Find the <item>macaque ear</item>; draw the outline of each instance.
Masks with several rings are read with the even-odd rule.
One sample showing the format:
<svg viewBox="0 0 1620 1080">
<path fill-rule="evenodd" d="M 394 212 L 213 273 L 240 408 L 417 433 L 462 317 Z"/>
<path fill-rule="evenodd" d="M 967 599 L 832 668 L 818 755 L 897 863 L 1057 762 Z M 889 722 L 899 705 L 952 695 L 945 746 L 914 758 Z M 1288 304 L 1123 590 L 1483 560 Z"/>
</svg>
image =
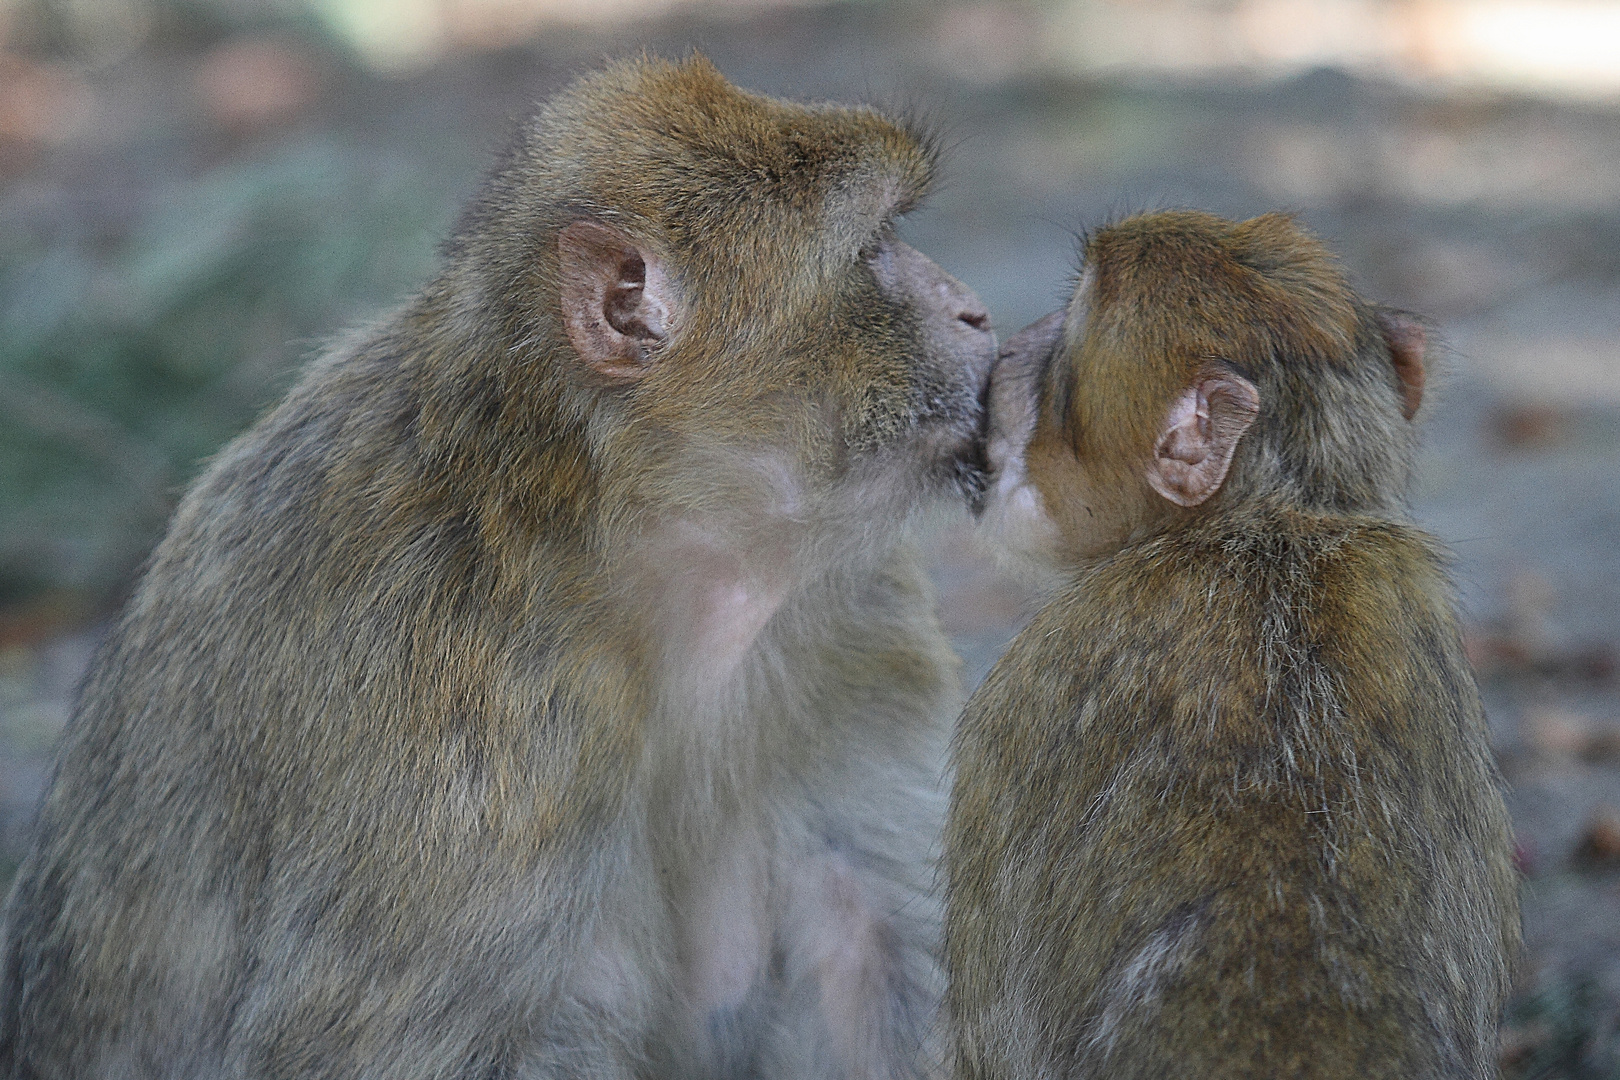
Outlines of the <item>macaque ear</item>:
<svg viewBox="0 0 1620 1080">
<path fill-rule="evenodd" d="M 1253 384 L 1241 376 L 1223 369 L 1207 368 L 1200 373 L 1195 384 L 1182 392 L 1173 402 L 1157 440 L 1147 472 L 1147 481 L 1161 496 L 1181 507 L 1197 506 L 1215 494 L 1223 482 L 1240 439 L 1258 415 L 1259 396 Z"/>
<path fill-rule="evenodd" d="M 616 230 L 593 220 L 581 219 L 566 226 L 559 235 L 560 299 L 566 332 L 576 352 L 591 370 L 623 382 L 640 377 L 650 370 L 657 349 L 668 340 L 677 319 L 677 305 L 671 281 L 661 260 Z"/>
<path fill-rule="evenodd" d="M 1410 420 L 1415 416 L 1421 404 L 1425 380 L 1424 356 L 1426 347 L 1426 331 L 1412 316 L 1402 312 L 1385 310 L 1378 313 L 1378 321 L 1391 356 L 1392 363 L 1401 385 L 1403 418 Z"/>
</svg>

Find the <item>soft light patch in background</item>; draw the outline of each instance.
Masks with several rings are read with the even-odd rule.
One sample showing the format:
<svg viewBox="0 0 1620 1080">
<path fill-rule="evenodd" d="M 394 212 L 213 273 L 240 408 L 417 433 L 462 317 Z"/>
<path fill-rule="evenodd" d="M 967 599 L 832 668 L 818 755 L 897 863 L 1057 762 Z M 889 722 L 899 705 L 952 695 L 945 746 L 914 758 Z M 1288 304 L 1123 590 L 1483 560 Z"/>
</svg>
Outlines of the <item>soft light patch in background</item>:
<svg viewBox="0 0 1620 1080">
<path fill-rule="evenodd" d="M 749 13 L 773 7 L 814 6 L 814 0 L 550 0 L 306 0 L 312 10 L 337 33 L 350 42 L 366 61 L 381 70 L 409 69 L 429 63 L 456 46 L 497 47 L 514 44 L 558 25 L 603 25 L 658 18 L 682 10 L 698 10 L 708 17 Z"/>
<path fill-rule="evenodd" d="M 1053 58 L 1086 70 L 1147 72 L 1186 75 L 1234 74 L 1283 78 L 1313 67 L 1336 67 L 1356 74 L 1417 84 L 1456 84 L 1595 98 L 1620 96 L 1620 3 L 1519 0 L 1480 3 L 1462 0 L 1242 0 L 1237 4 L 1180 1 L 1125 3 L 1088 1 L 1054 7 L 1048 35 Z"/>
<path fill-rule="evenodd" d="M 1052 66 L 1085 72 L 1127 72 L 1184 77 L 1284 78 L 1314 67 L 1335 67 L 1360 75 L 1422 85 L 1473 86 L 1583 98 L 1620 98 L 1620 3 L 1591 0 L 1244 0 L 1234 3 L 1215 0 L 1065 0 L 1030 4 L 933 5 L 932 13 L 955 38 L 964 30 L 982 31 L 956 43 L 999 72 Z M 622 24 L 686 11 L 709 18 L 783 7 L 829 6 L 809 0 L 305 0 L 309 8 L 371 63 L 385 70 L 425 64 L 456 45 L 488 46 L 513 43 L 556 26 Z M 128 9 L 138 0 L 96 0 L 118 10 L 120 26 L 140 25 Z M 82 9 L 91 0 L 60 0 Z M 919 21 L 928 22 L 930 11 L 919 6 Z"/>
</svg>

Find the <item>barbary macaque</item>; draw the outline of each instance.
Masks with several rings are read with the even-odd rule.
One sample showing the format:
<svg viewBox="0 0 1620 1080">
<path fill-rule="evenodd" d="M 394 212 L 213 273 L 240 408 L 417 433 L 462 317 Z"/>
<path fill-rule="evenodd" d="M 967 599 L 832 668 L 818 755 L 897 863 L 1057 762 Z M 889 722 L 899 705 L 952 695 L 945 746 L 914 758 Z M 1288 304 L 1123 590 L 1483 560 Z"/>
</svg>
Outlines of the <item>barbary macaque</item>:
<svg viewBox="0 0 1620 1080">
<path fill-rule="evenodd" d="M 956 666 L 908 529 L 923 507 L 972 494 L 981 473 L 981 397 L 996 350 L 985 310 L 973 293 L 896 237 L 896 220 L 923 197 L 937 166 L 929 139 L 869 108 L 795 104 L 738 91 L 704 59 L 616 62 L 550 99 L 525 125 L 455 229 L 441 273 L 398 313 L 325 351 L 281 404 L 220 454 L 190 491 L 91 671 L 8 909 L 0 1000 L 0 1075 L 7 1077 L 900 1077 L 938 1067 L 938 901 L 933 892 L 945 746 L 958 698 Z"/>
<path fill-rule="evenodd" d="M 1047 571 L 1061 584 L 969 701 L 953 747 L 956 774 L 946 833 L 946 955 L 956 1075 L 966 1078 L 1268 1078 L 1482 1078 L 1496 1075 L 1497 1026 L 1520 933 L 1510 828 L 1475 683 L 1465 660 L 1441 551 L 1405 511 L 1423 386 L 1425 334 L 1415 319 L 1362 301 L 1324 247 L 1283 214 L 1234 223 L 1200 212 L 1156 212 L 1098 230 L 1084 245 L 1081 277 L 1071 305 L 1006 342 L 991 380 L 988 521 L 1000 545 Z"/>
</svg>

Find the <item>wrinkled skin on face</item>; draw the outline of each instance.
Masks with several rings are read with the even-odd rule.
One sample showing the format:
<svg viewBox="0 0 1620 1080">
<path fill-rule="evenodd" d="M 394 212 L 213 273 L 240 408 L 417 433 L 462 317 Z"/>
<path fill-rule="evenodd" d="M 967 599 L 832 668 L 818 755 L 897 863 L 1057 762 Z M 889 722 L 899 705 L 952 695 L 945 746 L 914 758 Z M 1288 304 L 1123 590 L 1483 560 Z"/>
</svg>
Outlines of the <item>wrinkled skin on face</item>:
<svg viewBox="0 0 1620 1080">
<path fill-rule="evenodd" d="M 1054 311 L 1020 331 L 1002 345 L 987 396 L 987 465 L 996 477 L 1010 475 L 1020 469 L 1025 450 L 1033 435 L 1038 412 L 1041 386 L 1056 351 L 1064 339 L 1065 311 Z"/>
<path fill-rule="evenodd" d="M 915 415 L 922 428 L 919 449 L 925 460 L 931 456 L 944 473 L 964 494 L 975 498 L 982 488 L 982 400 L 996 353 L 987 309 L 973 292 L 909 245 L 884 233 L 867 261 L 883 295 L 900 311 L 915 319 L 920 356 L 937 358 L 920 366 L 912 392 Z"/>
<path fill-rule="evenodd" d="M 1055 554 L 1059 535 L 1048 513 L 1042 493 L 1030 477 L 1026 456 L 1035 435 L 1042 409 L 1042 389 L 1055 358 L 1064 351 L 1066 312 L 1057 310 L 1015 334 L 1002 345 L 986 391 L 985 458 L 988 476 L 986 491 L 975 506 L 998 556 L 1016 568 L 1044 570 Z"/>
</svg>

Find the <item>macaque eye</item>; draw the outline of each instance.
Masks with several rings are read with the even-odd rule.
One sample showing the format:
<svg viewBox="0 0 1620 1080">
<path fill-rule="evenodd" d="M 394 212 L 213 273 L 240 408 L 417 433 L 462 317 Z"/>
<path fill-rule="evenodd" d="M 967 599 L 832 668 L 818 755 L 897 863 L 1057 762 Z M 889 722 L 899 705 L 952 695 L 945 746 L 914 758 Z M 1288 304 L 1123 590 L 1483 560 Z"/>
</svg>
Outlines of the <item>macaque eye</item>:
<svg viewBox="0 0 1620 1080">
<path fill-rule="evenodd" d="M 892 245 L 894 234 L 892 226 L 885 225 L 860 248 L 858 255 L 859 262 L 868 263 L 873 262 L 883 255 Z"/>
</svg>

